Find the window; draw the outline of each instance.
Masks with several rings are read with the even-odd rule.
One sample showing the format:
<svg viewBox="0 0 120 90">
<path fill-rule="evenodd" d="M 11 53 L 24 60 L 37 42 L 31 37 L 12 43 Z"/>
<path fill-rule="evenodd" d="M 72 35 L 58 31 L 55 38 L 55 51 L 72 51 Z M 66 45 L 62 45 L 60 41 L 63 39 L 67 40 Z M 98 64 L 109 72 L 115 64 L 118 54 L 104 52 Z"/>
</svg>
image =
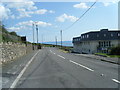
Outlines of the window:
<svg viewBox="0 0 120 90">
<path fill-rule="evenodd" d="M 120 33 L 118 33 L 118 36 L 120 36 Z"/>
<path fill-rule="evenodd" d="M 97 36 L 98 37 L 99 37 L 98 33 Z"/>
<path fill-rule="evenodd" d="M 84 39 L 84 36 L 83 37 Z"/>
<path fill-rule="evenodd" d="M 109 40 L 109 47 L 111 47 L 111 42 Z"/>
<path fill-rule="evenodd" d="M 104 34 L 104 37 L 106 37 L 106 34 Z"/>
<path fill-rule="evenodd" d="M 111 37 L 113 37 L 113 34 L 111 34 Z"/>
<path fill-rule="evenodd" d="M 87 39 L 89 37 L 88 33 L 87 35 Z"/>
</svg>

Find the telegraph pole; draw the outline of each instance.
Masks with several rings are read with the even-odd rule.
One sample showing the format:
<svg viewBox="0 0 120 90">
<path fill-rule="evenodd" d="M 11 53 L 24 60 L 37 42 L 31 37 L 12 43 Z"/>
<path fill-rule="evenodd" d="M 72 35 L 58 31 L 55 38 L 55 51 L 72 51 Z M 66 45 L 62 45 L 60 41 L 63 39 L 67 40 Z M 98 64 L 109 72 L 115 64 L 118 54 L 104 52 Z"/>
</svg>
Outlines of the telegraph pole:
<svg viewBox="0 0 120 90">
<path fill-rule="evenodd" d="M 42 35 L 42 45 L 43 43 L 43 33 Z"/>
<path fill-rule="evenodd" d="M 55 36 L 56 46 L 57 48 L 57 36 Z"/>
<path fill-rule="evenodd" d="M 34 49 L 34 22 L 33 24 L 33 51 Z"/>
<path fill-rule="evenodd" d="M 61 49 L 62 47 L 62 30 L 60 31 L 61 35 Z"/>
<path fill-rule="evenodd" d="M 37 45 L 38 43 L 38 25 L 36 25 L 36 29 L 37 37 Z"/>
</svg>

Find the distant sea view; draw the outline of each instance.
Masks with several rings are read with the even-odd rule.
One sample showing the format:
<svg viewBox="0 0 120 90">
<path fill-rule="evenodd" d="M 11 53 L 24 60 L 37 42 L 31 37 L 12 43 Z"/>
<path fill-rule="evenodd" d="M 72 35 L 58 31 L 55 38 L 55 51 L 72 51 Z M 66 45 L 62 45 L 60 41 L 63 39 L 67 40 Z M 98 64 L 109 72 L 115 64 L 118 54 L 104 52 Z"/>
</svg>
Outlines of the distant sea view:
<svg viewBox="0 0 120 90">
<path fill-rule="evenodd" d="M 72 41 L 63 41 L 62 44 L 64 46 L 73 46 Z M 42 42 L 45 44 L 51 44 L 56 45 L 56 42 Z M 58 40 L 57 45 L 61 45 L 61 41 L 59 41 Z"/>
</svg>

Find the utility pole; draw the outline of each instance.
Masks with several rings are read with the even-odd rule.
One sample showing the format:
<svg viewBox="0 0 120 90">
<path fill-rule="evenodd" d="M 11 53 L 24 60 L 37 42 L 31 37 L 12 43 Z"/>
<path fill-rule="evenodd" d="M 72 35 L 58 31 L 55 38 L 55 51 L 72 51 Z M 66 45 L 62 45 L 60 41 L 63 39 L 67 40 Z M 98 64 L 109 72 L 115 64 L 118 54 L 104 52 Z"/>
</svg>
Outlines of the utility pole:
<svg viewBox="0 0 120 90">
<path fill-rule="evenodd" d="M 62 30 L 60 31 L 61 35 L 61 49 L 62 47 Z"/>
<path fill-rule="evenodd" d="M 38 43 L 38 25 L 36 25 L 36 29 L 37 37 L 37 45 Z"/>
<path fill-rule="evenodd" d="M 57 36 L 55 36 L 56 46 L 57 48 Z"/>
<path fill-rule="evenodd" d="M 43 33 L 42 35 L 42 45 L 43 43 Z"/>
<path fill-rule="evenodd" d="M 34 22 L 33 24 L 33 51 L 34 49 Z"/>
</svg>

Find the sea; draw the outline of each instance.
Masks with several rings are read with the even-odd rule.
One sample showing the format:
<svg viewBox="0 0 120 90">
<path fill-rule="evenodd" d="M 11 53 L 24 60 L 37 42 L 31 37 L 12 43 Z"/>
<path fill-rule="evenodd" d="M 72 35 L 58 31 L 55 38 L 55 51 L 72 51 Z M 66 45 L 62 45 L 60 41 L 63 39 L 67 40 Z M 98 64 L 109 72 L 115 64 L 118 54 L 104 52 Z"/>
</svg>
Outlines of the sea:
<svg viewBox="0 0 120 90">
<path fill-rule="evenodd" d="M 73 46 L 72 41 L 62 41 L 62 45 L 65 46 Z M 56 42 L 43 42 L 43 44 L 51 44 L 56 45 Z M 57 45 L 61 45 L 61 41 L 59 41 L 58 40 Z"/>
</svg>

